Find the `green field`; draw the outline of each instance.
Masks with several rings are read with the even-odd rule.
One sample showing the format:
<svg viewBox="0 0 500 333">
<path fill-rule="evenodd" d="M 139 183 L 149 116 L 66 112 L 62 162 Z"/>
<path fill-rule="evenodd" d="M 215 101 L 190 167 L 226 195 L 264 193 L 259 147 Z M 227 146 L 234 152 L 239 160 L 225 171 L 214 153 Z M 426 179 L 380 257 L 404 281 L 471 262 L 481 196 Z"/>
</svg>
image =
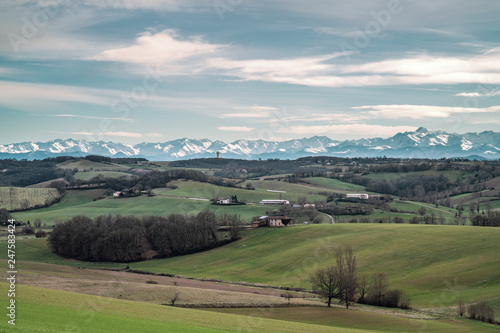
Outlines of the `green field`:
<svg viewBox="0 0 500 333">
<path fill-rule="evenodd" d="M 450 307 L 461 301 L 467 303 L 485 300 L 495 308 L 496 313 L 500 313 L 500 259 L 497 254 L 500 242 L 500 230 L 496 228 L 445 226 L 366 224 L 325 224 L 272 229 L 264 228 L 246 231 L 242 240 L 210 251 L 167 259 L 153 260 L 129 264 L 130 268 L 195 277 L 310 288 L 309 275 L 314 269 L 334 263 L 335 250 L 338 245 L 352 244 L 357 259 L 358 275 L 386 272 L 392 288 L 404 289 L 411 296 L 413 308 L 446 315 L 437 320 L 429 320 L 428 314 L 414 313 L 412 318 L 400 317 L 397 311 L 358 306 L 348 310 L 338 308 L 314 307 L 251 309 L 212 309 L 203 314 L 194 310 L 182 309 L 143 303 L 139 292 L 135 302 L 18 285 L 18 323 L 15 332 L 55 332 L 67 329 L 68 324 L 75 325 L 85 332 L 101 332 L 160 331 L 166 327 L 183 332 L 234 331 L 243 323 L 260 332 L 300 332 L 304 331 L 319 332 L 324 330 L 330 332 L 419 332 L 423 330 L 435 332 L 497 332 L 499 327 L 463 319 L 445 318 L 456 314 L 456 310 Z M 122 268 L 124 264 L 89 263 L 61 258 L 51 253 L 45 239 L 17 239 L 16 246 L 18 268 L 26 280 L 40 269 L 45 269 L 44 275 L 57 277 L 64 273 L 24 263 L 32 261 L 87 268 Z M 95 275 L 84 272 L 73 277 L 77 279 L 88 278 Z M 6 252 L 6 242 L 0 242 L 0 251 Z M 93 320 L 79 318 L 82 313 L 88 314 Z M 0 330 L 7 327 L 5 321 L 0 324 Z M 97 295 L 109 293 L 103 289 Z M 97 288 L 102 282 L 91 284 Z M 1 294 L 2 303 L 7 295 Z M 251 329 L 245 325 L 243 331 Z"/>
<path fill-rule="evenodd" d="M 274 181 L 247 181 L 255 187 L 255 190 L 251 190 L 218 186 L 207 183 L 203 183 L 192 181 L 178 181 L 172 182 L 178 186 L 178 188 L 170 192 L 171 195 L 212 199 L 214 195 L 220 198 L 226 198 L 232 195 L 237 195 L 239 200 L 256 203 L 265 199 L 280 199 L 280 193 L 270 192 L 266 190 L 274 190 L 287 191 L 281 195 L 282 199 L 296 202 L 299 196 L 305 197 L 310 202 L 325 200 L 325 196 L 316 194 L 320 190 L 308 187 L 307 185 L 292 184 L 284 182 Z M 239 185 L 245 188 L 246 182 Z"/>
<path fill-rule="evenodd" d="M 108 298 L 20 285 L 19 283 L 16 287 L 16 323 L 15 327 L 7 323 L 6 315 L 0 323 L 0 331 L 5 332 L 42 333 L 51 332 L 117 332 L 224 332 L 249 331 L 269 332 L 356 332 L 355 330 L 343 328 L 333 329 L 325 326 L 268 319 L 250 320 L 243 316 L 188 309 Z M 5 312 L 8 304 L 7 293 L 1 293 L 0 301 Z M 0 282 L 1 290 L 7 290 L 8 286 L 6 282 Z M 369 329 L 365 332 L 374 332 Z"/>
<path fill-rule="evenodd" d="M 10 211 L 13 210 L 27 209 L 44 205 L 48 202 L 52 203 L 52 202 L 60 197 L 58 190 L 54 188 L 32 188 L 10 187 L 0 187 L 0 208 L 4 208 Z"/>
<path fill-rule="evenodd" d="M 132 175 L 131 174 L 123 172 L 113 171 L 86 171 L 88 172 L 79 171 L 73 176 L 77 179 L 84 180 L 89 180 L 94 177 L 101 175 L 104 177 L 115 178 L 125 177 L 129 177 Z"/>
<path fill-rule="evenodd" d="M 184 214 L 195 214 L 207 208 L 219 214 L 227 213 L 240 215 L 245 221 L 250 222 L 253 216 L 264 215 L 267 209 L 273 209 L 273 207 L 257 205 L 229 206 L 212 205 L 211 202 L 175 197 L 170 194 L 174 191 L 163 189 L 155 189 L 156 196 L 150 197 L 144 195 L 136 197 L 114 199 L 109 197 L 98 201 L 93 201 L 93 198 L 104 195 L 104 190 L 69 190 L 61 202 L 50 207 L 29 211 L 14 213 L 13 216 L 16 220 L 25 221 L 32 219 L 40 218 L 44 224 L 53 225 L 57 220 L 64 221 L 70 219 L 74 216 L 81 215 L 92 217 L 109 214 L 114 215 L 150 215 L 167 216 L 173 213 Z"/>
<path fill-rule="evenodd" d="M 358 185 L 341 181 L 340 180 L 321 177 L 310 177 L 303 180 L 309 183 L 320 186 L 333 189 L 346 191 L 344 193 L 353 193 L 353 191 L 365 193 L 366 191 L 364 186 Z"/>
<path fill-rule="evenodd" d="M 310 288 L 308 278 L 312 269 L 333 263 L 334 250 L 337 246 L 351 244 L 358 259 L 359 274 L 386 273 L 393 287 L 404 289 L 411 295 L 413 305 L 420 307 L 450 306 L 456 304 L 461 297 L 466 302 L 492 299 L 500 297 L 500 258 L 498 252 L 500 241 L 500 230 L 492 228 L 448 226 L 355 224 L 321 225 L 299 226 L 282 229 L 259 229 L 248 232 L 244 240 L 211 251 L 186 256 L 130 264 L 132 268 L 165 273 L 172 273 L 203 278 L 214 278 L 232 281 L 241 281 Z"/>
<path fill-rule="evenodd" d="M 177 185 L 178 189 L 159 188 L 153 190 L 156 196 L 152 197 L 144 196 L 117 199 L 109 198 L 93 201 L 93 199 L 104 195 L 104 190 L 69 190 L 60 203 L 44 208 L 31 211 L 20 212 L 13 214 L 15 219 L 25 221 L 36 218 L 40 218 L 42 222 L 51 225 L 57 220 L 67 220 L 77 215 L 85 215 L 91 217 L 110 214 L 115 215 L 152 215 L 167 216 L 173 213 L 186 214 L 195 214 L 207 208 L 219 214 L 227 213 L 240 215 L 245 221 L 250 222 L 252 217 L 264 215 L 267 211 L 278 207 L 251 204 L 236 206 L 229 206 L 213 205 L 208 201 L 189 199 L 194 198 L 210 200 L 215 196 L 223 199 L 236 194 L 239 200 L 255 203 L 265 199 L 280 199 L 279 193 L 268 192 L 267 189 L 278 190 L 286 190 L 287 194 L 282 194 L 282 198 L 292 201 L 297 201 L 299 197 L 304 197 L 311 202 L 324 200 L 326 196 L 314 194 L 322 190 L 320 188 L 275 181 L 252 181 L 257 190 L 250 190 L 218 186 L 211 184 L 192 181 L 176 181 L 171 183 Z M 29 189 L 33 190 L 45 190 L 43 189 Z"/>
<path fill-rule="evenodd" d="M 292 308 L 258 309 L 215 309 L 208 310 L 218 313 L 236 314 L 249 316 L 298 322 L 319 324 L 332 327 L 338 327 L 354 329 L 361 332 L 368 330 L 380 332 L 441 332 L 445 333 L 454 332 L 499 332 L 498 328 L 492 325 L 489 325 L 470 320 L 457 320 L 453 319 L 437 320 L 423 320 L 398 317 L 393 315 L 335 308 L 317 307 L 294 307 Z"/>
<path fill-rule="evenodd" d="M 334 249 L 340 245 L 351 244 L 357 256 L 359 274 L 372 274 L 376 272 L 386 272 L 393 287 L 405 289 L 411 295 L 414 307 L 454 306 L 461 298 L 464 302 L 488 300 L 500 311 L 500 259 L 497 254 L 500 241 L 500 230 L 492 228 L 451 226 L 353 224 L 336 225 L 315 225 L 274 229 L 265 228 L 247 231 L 243 240 L 207 252 L 167 259 L 153 260 L 130 264 L 131 268 L 155 272 L 197 277 L 309 288 L 308 276 L 314 268 L 333 263 Z M 103 267 L 103 264 L 87 263 L 59 258 L 49 251 L 44 239 L 18 240 L 18 252 L 19 260 L 37 261 L 74 266 L 93 267 Z M 106 264 L 105 267 L 123 267 L 123 264 Z M 6 243 L 2 242 L 0 247 L 4 248 Z"/>
<path fill-rule="evenodd" d="M 280 229 L 261 228 L 245 232 L 244 239 L 226 246 L 201 253 L 166 259 L 153 260 L 128 264 L 131 268 L 163 273 L 206 278 L 309 288 L 308 276 L 314 268 L 332 264 L 336 247 L 348 244 L 352 245 L 358 261 L 359 275 L 386 272 L 392 287 L 405 289 L 411 296 L 413 305 L 422 308 L 454 305 L 461 299 L 465 302 L 488 300 L 500 311 L 500 259 L 497 254 L 500 241 L 500 232 L 497 228 L 448 226 L 367 224 L 338 224 L 334 225 L 320 225 L 298 226 Z M 79 262 L 60 258 L 50 252 L 44 239 L 18 240 L 18 259 L 74 266 L 93 267 L 104 267 L 100 264 Z M 108 267 L 123 267 L 123 264 L 113 264 Z M 6 242 L 1 242 L 0 247 L 5 251 Z"/>
</svg>

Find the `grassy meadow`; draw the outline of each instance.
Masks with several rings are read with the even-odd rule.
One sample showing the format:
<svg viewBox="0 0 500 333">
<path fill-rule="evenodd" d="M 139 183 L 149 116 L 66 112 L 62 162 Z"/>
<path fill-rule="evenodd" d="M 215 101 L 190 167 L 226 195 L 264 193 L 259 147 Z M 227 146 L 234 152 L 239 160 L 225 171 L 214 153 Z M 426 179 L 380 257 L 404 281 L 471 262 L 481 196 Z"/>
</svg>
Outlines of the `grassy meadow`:
<svg viewBox="0 0 500 333">
<path fill-rule="evenodd" d="M 279 229 L 261 228 L 245 232 L 242 240 L 206 252 L 166 259 L 159 259 L 133 263 L 129 263 L 130 268 L 160 273 L 165 273 L 202 278 L 210 278 L 228 281 L 242 281 L 283 286 L 310 288 L 309 277 L 314 269 L 334 263 L 335 250 L 338 246 L 349 244 L 353 247 L 357 260 L 359 276 L 382 272 L 387 274 L 391 287 L 406 290 L 412 299 L 412 306 L 419 308 L 438 308 L 441 312 L 461 301 L 468 302 L 487 300 L 500 312 L 500 279 L 500 259 L 497 254 L 500 241 L 500 230 L 494 228 L 451 226 L 366 224 L 346 224 L 326 225 L 297 226 Z M 44 239 L 18 240 L 18 260 L 46 262 L 80 267 L 123 267 L 123 264 L 86 263 L 59 258 L 50 252 Z M 7 246 L 2 242 L 1 247 Z"/>
<path fill-rule="evenodd" d="M 31 211 L 18 212 L 13 214 L 14 218 L 23 221 L 38 218 L 48 225 L 53 225 L 56 220 L 65 221 L 77 215 L 85 215 L 91 217 L 110 214 L 115 215 L 119 214 L 126 215 L 152 215 L 167 216 L 172 213 L 187 214 L 195 214 L 207 208 L 219 214 L 236 214 L 246 221 L 251 222 L 252 217 L 264 215 L 267 211 L 278 207 L 266 206 L 255 204 L 264 199 L 279 199 L 281 194 L 266 191 L 270 190 L 282 190 L 288 192 L 281 197 L 295 202 L 300 197 L 304 197 L 309 201 L 324 200 L 326 196 L 316 194 L 329 189 L 303 184 L 293 184 L 277 181 L 249 181 L 257 189 L 251 190 L 240 188 L 230 188 L 192 181 L 176 181 L 169 184 L 177 186 L 177 189 L 165 188 L 157 188 L 152 191 L 157 195 L 152 197 L 144 196 L 116 199 L 109 197 L 101 200 L 93 201 L 94 198 L 104 196 L 105 191 L 100 189 L 86 190 L 69 190 L 60 203 L 44 208 Z M 210 201 L 194 200 L 200 199 L 210 200 L 214 197 L 225 198 L 236 194 L 239 200 L 254 203 L 240 206 L 226 206 L 212 205 Z M 42 189 L 30 189 L 34 190 L 44 190 Z"/>
<path fill-rule="evenodd" d="M 406 290 L 411 297 L 413 306 L 426 308 L 455 306 L 461 298 L 466 302 L 495 299 L 500 293 L 500 258 L 498 252 L 500 241 L 500 230 L 492 228 L 480 228 L 448 226 L 355 224 L 336 225 L 320 225 L 298 226 L 281 229 L 260 229 L 249 231 L 243 240 L 207 252 L 173 258 L 133 263 L 129 267 L 160 273 L 172 273 L 203 278 L 213 278 L 232 281 L 243 281 L 276 285 L 310 288 L 309 276 L 314 269 L 334 263 L 334 252 L 337 246 L 351 244 L 357 257 L 359 275 L 386 272 L 392 287 Z"/>
<path fill-rule="evenodd" d="M 497 332 L 500 330 L 493 326 L 466 319 L 459 320 L 453 319 L 445 319 L 435 320 L 399 317 L 392 314 L 376 313 L 368 311 L 350 310 L 339 308 L 315 307 L 295 307 L 291 308 L 257 309 L 250 310 L 246 309 L 209 309 L 208 311 L 219 313 L 246 315 L 257 318 L 261 317 L 302 323 L 310 323 L 323 325 L 333 328 L 346 328 L 353 329 L 359 332 L 364 332 L 368 330 L 379 332 L 459 332 Z"/>
<path fill-rule="evenodd" d="M 52 332 L 117 332 L 218 332 L 252 331 L 267 332 L 356 332 L 356 330 L 344 328 L 331 328 L 325 326 L 268 319 L 250 320 L 244 316 L 219 313 L 123 300 L 41 288 L 26 286 L 18 284 L 16 294 L 16 323 L 15 328 L 8 324 L 6 319 L 0 321 L 0 331 L 5 332 L 41 333 Z M 1 293 L 0 302 L 5 309 L 8 302 L 6 293 Z M 3 291 L 8 286 L 6 282 L 0 282 Z M 374 332 L 369 329 L 365 332 Z"/>
</svg>

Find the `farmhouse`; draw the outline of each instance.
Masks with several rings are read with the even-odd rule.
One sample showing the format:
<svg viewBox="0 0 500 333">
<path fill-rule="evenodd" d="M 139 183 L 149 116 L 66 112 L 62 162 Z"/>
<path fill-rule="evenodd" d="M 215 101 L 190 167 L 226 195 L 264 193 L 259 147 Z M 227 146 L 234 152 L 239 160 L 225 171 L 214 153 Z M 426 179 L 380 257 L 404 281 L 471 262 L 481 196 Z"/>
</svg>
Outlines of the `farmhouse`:
<svg viewBox="0 0 500 333">
<path fill-rule="evenodd" d="M 289 203 L 289 201 L 287 200 L 262 200 L 258 203 L 261 205 L 275 205 L 273 206 L 280 205 L 288 205 Z"/>
<path fill-rule="evenodd" d="M 224 199 L 219 199 L 215 202 L 218 204 L 230 204 L 231 202 L 232 201 L 228 198 Z"/>
<path fill-rule="evenodd" d="M 218 205 L 244 205 L 245 203 L 239 201 L 236 195 L 232 196 L 228 197 L 230 198 L 224 198 L 215 200 L 213 204 Z"/>
<path fill-rule="evenodd" d="M 285 216 L 261 216 L 258 221 L 256 221 L 252 222 L 252 227 L 254 228 L 267 226 L 270 227 L 285 227 L 289 225 L 293 225 L 293 219 Z"/>
<path fill-rule="evenodd" d="M 121 191 L 114 192 L 113 194 L 113 198 L 120 198 L 127 197 L 140 196 L 141 194 L 141 192 L 135 188 L 131 188 L 133 189 L 125 189 Z"/>
<path fill-rule="evenodd" d="M 369 199 L 369 195 L 364 193 L 362 194 L 346 194 L 346 198 L 350 198 L 365 199 Z"/>
</svg>

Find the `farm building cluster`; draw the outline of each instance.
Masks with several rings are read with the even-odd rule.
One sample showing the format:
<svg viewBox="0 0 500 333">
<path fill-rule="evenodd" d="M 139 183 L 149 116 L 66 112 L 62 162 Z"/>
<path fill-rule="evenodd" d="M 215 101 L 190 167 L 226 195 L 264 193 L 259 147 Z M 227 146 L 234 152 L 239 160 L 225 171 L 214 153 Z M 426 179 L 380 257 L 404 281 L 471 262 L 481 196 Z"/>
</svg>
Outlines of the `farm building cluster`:
<svg viewBox="0 0 500 333">
<path fill-rule="evenodd" d="M 252 223 L 252 227 L 254 228 L 263 227 L 285 227 L 289 225 L 293 225 L 293 219 L 289 217 L 285 216 L 261 216 L 257 221 L 253 221 Z"/>
</svg>

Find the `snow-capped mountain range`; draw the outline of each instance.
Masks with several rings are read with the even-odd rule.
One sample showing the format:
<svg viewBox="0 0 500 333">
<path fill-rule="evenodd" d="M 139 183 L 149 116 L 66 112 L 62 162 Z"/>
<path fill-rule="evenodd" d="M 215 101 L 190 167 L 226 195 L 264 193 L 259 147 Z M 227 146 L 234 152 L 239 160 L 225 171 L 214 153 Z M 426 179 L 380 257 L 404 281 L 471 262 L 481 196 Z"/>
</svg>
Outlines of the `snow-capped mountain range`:
<svg viewBox="0 0 500 333">
<path fill-rule="evenodd" d="M 143 157 L 153 161 L 159 161 L 214 157 L 218 151 L 221 157 L 250 159 L 267 158 L 293 159 L 306 156 L 368 157 L 385 156 L 389 157 L 416 158 L 467 157 L 477 158 L 496 159 L 500 158 L 500 133 L 491 131 L 476 133 L 457 134 L 440 131 L 431 131 L 421 127 L 413 132 L 399 133 L 389 138 L 378 138 L 340 141 L 321 136 L 283 141 L 247 140 L 242 139 L 229 143 L 225 143 L 221 141 L 190 139 L 185 138 L 161 143 L 142 143 L 133 145 L 127 144 L 101 141 L 93 142 L 69 139 L 65 140 L 58 139 L 47 142 L 28 142 L 0 145 L 0 158 L 37 159 L 59 156 L 74 156 L 99 155 L 113 157 Z"/>
</svg>

